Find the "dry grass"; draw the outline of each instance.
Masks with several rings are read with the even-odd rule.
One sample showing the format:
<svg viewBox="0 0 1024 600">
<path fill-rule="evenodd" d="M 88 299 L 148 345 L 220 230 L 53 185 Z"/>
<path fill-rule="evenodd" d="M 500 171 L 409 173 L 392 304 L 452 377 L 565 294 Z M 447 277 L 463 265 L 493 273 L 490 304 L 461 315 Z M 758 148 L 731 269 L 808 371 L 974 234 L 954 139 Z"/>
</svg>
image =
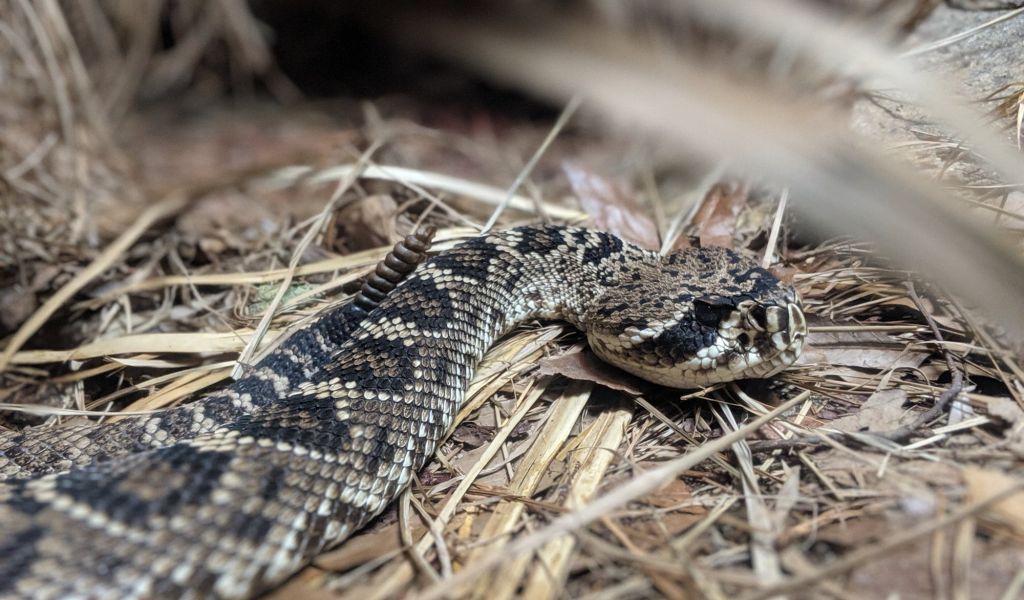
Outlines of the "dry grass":
<svg viewBox="0 0 1024 600">
<path fill-rule="evenodd" d="M 303 319 L 346 298 L 343 288 L 370 270 L 396 236 L 425 221 L 438 225 L 437 250 L 473 234 L 493 217 L 500 226 L 547 219 L 653 233 L 666 248 L 690 237 L 723 239 L 762 257 L 801 290 L 811 323 L 810 347 L 801 362 L 770 385 L 750 381 L 688 392 L 624 385 L 601 367 L 537 369 L 538 362 L 582 348 L 579 335 L 558 324 L 526 324 L 487 353 L 450 437 L 401 500 L 364 532 L 325 554 L 271 596 L 333 598 L 779 597 L 1016 597 L 1024 586 L 1020 547 L 1024 537 L 1024 370 L 1021 365 L 1018 254 L 1024 207 L 1008 201 L 1008 182 L 985 170 L 986 179 L 944 180 L 941 188 L 909 168 L 914 158 L 938 178 L 981 152 L 1003 170 L 1019 158 L 988 135 L 927 134 L 899 148 L 901 163 L 860 140 L 854 146 L 818 76 L 742 83 L 721 63 L 711 70 L 679 48 L 673 64 L 705 85 L 700 94 L 680 93 L 628 45 L 587 45 L 592 53 L 571 54 L 575 23 L 544 22 L 535 29 L 530 53 L 548 53 L 564 78 L 556 85 L 542 69 L 529 70 L 494 47 L 519 47 L 518 29 L 501 20 L 451 26 L 436 44 L 473 43 L 475 66 L 497 79 L 560 96 L 569 82 L 595 95 L 582 107 L 656 132 L 674 150 L 686 143 L 719 166 L 678 178 L 664 152 L 635 151 L 635 142 L 516 120 L 498 140 L 467 127 L 443 132 L 378 114 L 340 136 L 301 124 L 291 125 L 305 144 L 331 147 L 309 156 L 286 146 L 270 160 L 259 156 L 232 173 L 201 174 L 142 203 L 149 175 L 134 180 L 109 131 L 140 95 L 186 86 L 187 74 L 206 71 L 224 48 L 248 78 L 276 77 L 243 3 L 175 3 L 180 41 L 165 52 L 143 52 L 157 13 L 128 15 L 82 3 L 89 34 L 75 46 L 59 4 L 11 1 L 0 18 L 0 43 L 15 78 L 4 110 L 23 116 L 2 131 L 3 276 L 8 288 L 35 299 L 3 323 L 0 395 L 10 426 L 156 409 L 187 401 L 228 380 L 240 352 L 256 357 Z M 759 29 L 726 10 L 713 15 L 749 38 L 778 36 L 783 24 L 807 35 L 791 51 L 822 50 L 822 64 L 863 75 L 903 74 L 890 51 L 863 35 L 839 36 L 833 46 L 820 15 L 762 22 Z M 810 229 L 773 193 L 723 175 L 744 170 L 785 182 L 795 197 L 872 195 L 857 218 L 825 201 L 811 207 L 813 217 L 864 239 L 800 240 Z M 631 166 L 614 179 L 599 169 L 585 173 L 596 184 L 638 182 L 639 191 L 577 199 L 558 168 L 561 159 L 587 151 Z M 234 195 L 245 195 L 260 216 L 281 197 L 294 201 L 282 217 L 213 228 L 196 226 L 189 216 L 231 212 Z M 1001 126 L 1020 129 L 1020 89 L 991 90 Z M 180 142 L 160 156 L 173 165 L 194 151 L 215 157 L 238 141 L 228 136 L 203 148 Z M 634 85 L 617 90 L 582 78 L 595 70 L 613 79 L 630 69 Z M 873 62 L 842 63 L 842 49 L 869 47 Z M 960 108 L 935 103 L 942 118 L 974 128 Z M 967 206 L 991 218 L 965 226 Z M 621 42 L 618 29 L 594 40 Z M 922 264 L 928 278 L 899 264 Z"/>
</svg>

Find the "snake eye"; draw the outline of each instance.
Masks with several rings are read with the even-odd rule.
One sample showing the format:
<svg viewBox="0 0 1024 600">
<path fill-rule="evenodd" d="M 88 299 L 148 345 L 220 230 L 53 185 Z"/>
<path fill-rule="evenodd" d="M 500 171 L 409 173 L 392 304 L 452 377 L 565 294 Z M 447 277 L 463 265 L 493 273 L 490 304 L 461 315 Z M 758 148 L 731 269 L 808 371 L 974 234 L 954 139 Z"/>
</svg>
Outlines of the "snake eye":
<svg viewBox="0 0 1024 600">
<path fill-rule="evenodd" d="M 717 327 L 722 318 L 727 316 L 734 308 L 733 304 L 726 299 L 718 296 L 706 296 L 694 300 L 694 318 L 701 324 L 710 327 Z"/>
</svg>

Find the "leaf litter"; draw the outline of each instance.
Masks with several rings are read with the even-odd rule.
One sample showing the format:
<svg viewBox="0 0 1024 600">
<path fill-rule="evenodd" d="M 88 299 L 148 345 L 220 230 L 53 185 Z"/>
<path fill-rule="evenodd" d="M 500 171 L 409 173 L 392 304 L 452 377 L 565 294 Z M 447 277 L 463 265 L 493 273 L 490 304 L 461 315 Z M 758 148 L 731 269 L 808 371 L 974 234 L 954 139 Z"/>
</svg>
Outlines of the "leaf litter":
<svg viewBox="0 0 1024 600">
<path fill-rule="evenodd" d="M 813 595 L 929 597 L 997 597 L 1019 588 L 1024 437 L 1020 348 L 936 287 L 919 284 L 920 299 L 907 292 L 908 272 L 890 266 L 873 248 L 846 240 L 795 241 L 787 223 L 774 267 L 801 289 L 811 321 L 810 347 L 800 363 L 770 385 L 752 383 L 685 392 L 652 388 L 599 363 L 560 327 L 527 324 L 488 353 L 453 434 L 412 486 L 411 502 L 423 509 L 404 523 L 393 508 L 341 547 L 325 552 L 272 597 L 377 598 L 436 593 L 432 576 L 452 577 L 500 556 L 502 569 L 479 572 L 450 591 L 468 597 L 580 597 L 627 589 L 632 597 L 769 596 L 798 581 Z M 448 112 L 437 127 L 420 126 L 423 112 L 382 104 L 359 126 L 268 112 L 169 124 L 164 115 L 139 112 L 144 128 L 128 134 L 92 115 L 83 89 L 75 89 L 79 146 L 47 135 L 47 119 L 24 119 L 8 127 L 1 167 L 17 198 L 4 199 L 5 221 L 23 224 L 17 237 L 4 230 L 5 272 L 3 344 L 10 349 L 15 330 L 38 315 L 40 326 L 0 375 L 2 407 L 38 407 L 43 417 L 7 412 L 2 426 L 55 425 L 67 418 L 44 407 L 107 413 L 155 409 L 194 399 L 226 380 L 233 361 L 268 308 L 311 221 L 365 148 L 382 141 L 379 152 L 303 253 L 293 282 L 272 316 L 265 344 L 346 295 L 336 291 L 371 268 L 394 239 L 424 220 L 440 228 L 438 248 L 473 234 L 471 226 L 485 221 L 514 177 L 504 159 L 524 164 L 547 131 L 529 119 L 493 118 L 485 105 L 471 118 Z M 536 207 L 559 220 L 580 220 L 657 249 L 668 232 L 652 207 L 680 190 L 650 190 L 646 166 L 625 174 L 615 161 L 627 153 L 628 143 L 571 130 L 559 135 L 500 224 L 537 221 Z M 726 176 L 704 191 L 699 176 L 683 180 L 702 195 L 680 238 L 762 253 L 778 197 Z M 656 487 L 522 554 L 508 550 L 665 463 L 742 427 L 744 407 L 756 415 L 795 398 L 800 400 L 780 418 Z M 189 201 L 169 209 L 107 260 L 94 263 L 144 210 L 153 189 L 183 186 Z M 915 422 L 951 385 L 950 363 L 968 379 L 954 406 L 901 442 L 878 435 Z M 1012 234 L 1019 226 L 1020 198 L 1009 193 L 993 217 Z M 827 430 L 843 432 L 806 446 L 759 451 L 757 441 L 786 442 Z M 14 102 L 35 96 L 37 83 L 21 69 L 10 87 Z M 141 176 L 132 175 L 125 147 L 141 148 Z M 166 86 L 181 72 L 157 53 Z M 40 312 L 44 302 L 62 289 L 69 292 L 53 311 Z M 62 61 L 75 54 L 71 44 L 54 34 Z M 66 286 L 93 263 L 97 272 L 81 285 Z M 266 64 L 245 72 L 275 80 Z M 591 158 L 585 164 L 565 160 L 583 151 Z M 57 100 L 36 109 L 57 116 Z M 306 165 L 287 177 L 277 168 Z M 114 105 L 124 107 L 124 90 L 117 90 Z"/>
</svg>

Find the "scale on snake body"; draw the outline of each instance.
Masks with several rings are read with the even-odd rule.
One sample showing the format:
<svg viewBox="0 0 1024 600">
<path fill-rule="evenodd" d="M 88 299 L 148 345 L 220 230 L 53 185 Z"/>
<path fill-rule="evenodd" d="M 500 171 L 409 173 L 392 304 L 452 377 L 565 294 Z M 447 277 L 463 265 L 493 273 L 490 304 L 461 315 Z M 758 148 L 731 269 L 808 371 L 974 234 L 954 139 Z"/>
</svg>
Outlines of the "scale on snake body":
<svg viewBox="0 0 1024 600">
<path fill-rule="evenodd" d="M 653 382 L 683 389 L 736 379 L 771 376 L 796 361 L 807 330 L 796 291 L 750 260 L 726 249 L 700 247 L 662 257 L 602 232 L 563 226 L 531 226 L 480 236 L 435 256 L 414 270 L 389 273 L 363 301 L 330 311 L 296 333 L 232 386 L 185 406 L 108 425 L 26 430 L 0 439 L 0 597 L 246 597 L 280 583 L 324 549 L 341 542 L 387 506 L 431 456 L 453 422 L 479 361 L 493 342 L 522 321 L 559 318 L 581 329 L 601 359 Z"/>
</svg>

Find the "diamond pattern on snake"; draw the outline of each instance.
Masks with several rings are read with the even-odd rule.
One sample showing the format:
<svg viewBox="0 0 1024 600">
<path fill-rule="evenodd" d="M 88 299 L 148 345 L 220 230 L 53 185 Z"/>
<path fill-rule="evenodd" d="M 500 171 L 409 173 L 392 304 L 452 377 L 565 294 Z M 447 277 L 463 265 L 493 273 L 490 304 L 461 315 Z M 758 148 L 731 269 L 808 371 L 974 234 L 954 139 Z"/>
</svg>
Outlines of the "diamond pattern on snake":
<svg viewBox="0 0 1024 600">
<path fill-rule="evenodd" d="M 451 427 L 480 359 L 498 338 L 527 319 L 563 319 L 584 332 L 593 350 L 605 361 L 658 384 L 685 389 L 734 379 L 770 377 L 793 363 L 801 352 L 807 329 L 797 292 L 749 259 L 722 248 L 698 248 L 661 257 L 603 232 L 563 226 L 528 226 L 477 237 L 429 259 L 371 302 L 333 309 L 302 329 L 232 386 L 185 406 L 112 424 L 29 430 L 0 436 L 0 598 L 51 598 L 248 597 L 283 581 L 324 549 L 340 543 L 379 513 L 406 487 Z"/>
</svg>

